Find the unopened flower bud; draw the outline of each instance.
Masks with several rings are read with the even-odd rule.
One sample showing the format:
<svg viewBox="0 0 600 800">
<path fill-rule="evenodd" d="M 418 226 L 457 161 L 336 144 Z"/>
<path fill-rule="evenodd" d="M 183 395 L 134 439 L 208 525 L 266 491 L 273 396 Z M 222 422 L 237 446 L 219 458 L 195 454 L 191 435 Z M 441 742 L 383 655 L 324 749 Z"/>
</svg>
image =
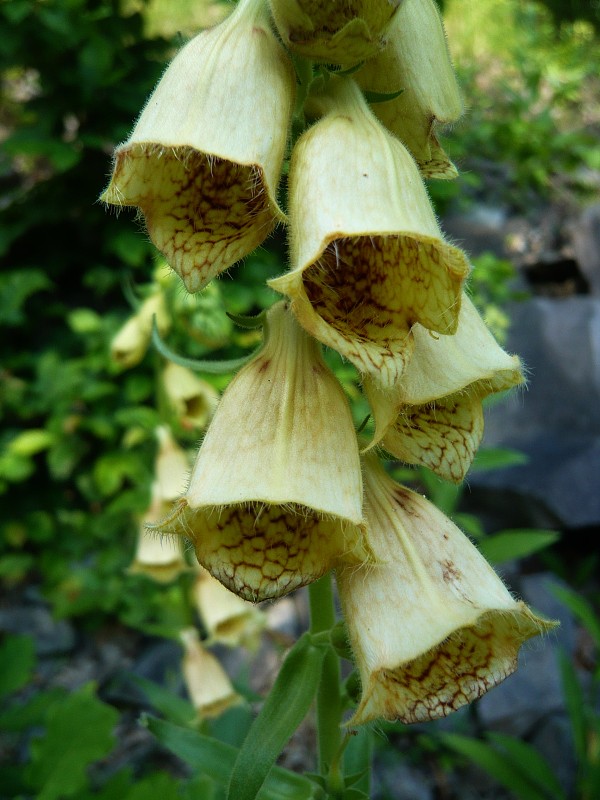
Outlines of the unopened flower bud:
<svg viewBox="0 0 600 800">
<path fill-rule="evenodd" d="M 220 716 L 224 711 L 242 702 L 242 698 L 235 690 L 230 680 L 216 657 L 203 647 L 194 628 L 189 628 L 180 632 L 180 638 L 184 647 L 184 653 L 182 669 L 187 691 L 200 719 L 208 719 Z"/>
<path fill-rule="evenodd" d="M 327 90 L 312 100 L 314 108 L 321 108 L 326 114 L 302 136 L 294 148 L 289 175 L 292 271 L 269 282 L 270 286 L 292 298 L 292 309 L 305 330 L 349 359 L 361 372 L 375 375 L 387 385 L 393 385 L 405 369 L 413 348 L 412 326 L 417 322 L 431 330 L 450 335 L 456 330 L 461 298 L 461 286 L 470 268 L 464 253 L 444 241 L 416 164 L 404 146 L 382 126 L 369 109 L 358 87 L 348 78 L 330 78 Z"/>
<path fill-rule="evenodd" d="M 413 327 L 415 345 L 413 355 L 404 375 L 392 390 L 382 387 L 374 377 L 365 379 L 364 386 L 372 408 L 376 425 L 375 435 L 370 447 L 381 442 L 388 452 L 407 463 L 426 466 L 444 479 L 458 483 L 464 479 L 482 439 L 484 423 L 482 401 L 488 395 L 506 390 L 522 383 L 524 379 L 519 358 L 507 353 L 498 345 L 466 294 L 462 301 L 457 332 L 450 336 L 436 336 L 418 324 Z"/>
<path fill-rule="evenodd" d="M 152 501 L 140 524 L 136 550 L 134 558 L 127 570 L 128 574 L 141 574 L 159 583 L 170 583 L 182 573 L 190 570 L 186 562 L 184 556 L 181 537 L 159 533 L 155 530 L 148 530 L 147 525 L 154 525 L 164 518 L 169 509 L 171 504 L 163 499 L 159 486 L 155 483 L 152 490 Z"/>
<path fill-rule="evenodd" d="M 205 428 L 217 405 L 219 396 L 215 388 L 207 382 L 199 378 L 190 370 L 172 362 L 168 362 L 163 372 L 162 379 L 167 401 L 182 426 L 190 428 Z"/>
<path fill-rule="evenodd" d="M 227 589 L 206 570 L 198 566 L 193 588 L 193 598 L 209 638 L 213 641 L 225 644 L 231 647 L 243 645 L 254 649 L 258 644 L 260 634 L 266 623 L 266 615 L 255 606 Z"/>
<path fill-rule="evenodd" d="M 367 458 L 365 473 L 366 507 L 369 541 L 378 563 L 339 571 L 337 581 L 348 630 L 362 684 L 362 698 L 350 726 L 381 718 L 411 723 L 444 717 L 497 685 L 516 669 L 518 650 L 527 639 L 550 630 L 557 624 L 535 616 L 523 602 L 516 602 L 493 570 L 462 532 L 429 501 L 392 481 L 374 457 Z"/>
<path fill-rule="evenodd" d="M 342 557 L 359 562 L 369 556 L 362 543 L 362 483 L 357 442 L 348 403 L 337 380 L 324 363 L 318 344 L 301 329 L 283 301 L 269 309 L 263 349 L 234 378 L 224 393 L 200 449 L 181 508 L 162 527 L 188 536 L 193 541 L 198 561 L 230 590 L 254 602 L 280 596 L 319 578 Z"/>
<path fill-rule="evenodd" d="M 384 46 L 386 29 L 402 0 L 353 0 L 349 2 L 324 3 L 319 0 L 269 0 L 273 16 L 282 39 L 292 51 L 306 58 L 333 64 L 351 65 L 370 58 Z"/>
<path fill-rule="evenodd" d="M 189 463 L 186 454 L 176 443 L 167 427 L 163 426 L 156 429 L 158 449 L 155 461 L 154 481 L 152 485 L 152 498 L 150 507 L 143 516 L 140 526 L 135 557 L 127 572 L 134 574 L 144 574 L 156 581 L 164 583 L 171 581 L 181 573 L 190 570 L 184 558 L 181 536 L 159 534 L 154 528 L 171 510 L 174 501 L 181 496 L 189 471 Z"/>
<path fill-rule="evenodd" d="M 151 239 L 192 293 L 201 289 L 211 279 L 257 247 L 284 216 L 277 204 L 276 196 L 294 98 L 295 82 L 293 68 L 270 26 L 268 10 L 263 0 L 242 0 L 226 20 L 192 39 L 173 60 L 147 103 L 128 141 L 116 148 L 112 180 L 101 198 L 109 204 L 140 207 Z"/>
<path fill-rule="evenodd" d="M 140 363 L 147 351 L 151 340 L 152 332 L 153 317 L 156 317 L 157 327 L 160 333 L 166 333 L 170 326 L 171 322 L 162 292 L 157 292 L 146 299 L 135 314 L 128 320 L 116 334 L 111 343 L 111 356 L 122 368 L 130 368 Z"/>
<path fill-rule="evenodd" d="M 373 105 L 374 113 L 408 148 L 417 162 L 423 176 L 429 178 L 452 178 L 457 175 L 456 169 L 440 146 L 435 135 L 435 126 L 456 121 L 462 113 L 462 105 L 458 86 L 450 58 L 441 17 L 434 0 L 404 0 L 388 29 L 388 43 L 383 51 L 363 65 L 354 77 L 363 89 L 379 93 L 391 93 L 403 90 L 399 96 Z"/>
</svg>

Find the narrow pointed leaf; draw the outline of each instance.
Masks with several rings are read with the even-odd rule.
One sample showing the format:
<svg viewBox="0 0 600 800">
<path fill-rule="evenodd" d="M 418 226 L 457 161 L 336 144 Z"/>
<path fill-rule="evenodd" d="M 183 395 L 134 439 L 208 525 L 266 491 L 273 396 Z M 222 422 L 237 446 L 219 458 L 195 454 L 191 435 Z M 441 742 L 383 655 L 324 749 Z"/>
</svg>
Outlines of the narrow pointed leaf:
<svg viewBox="0 0 600 800">
<path fill-rule="evenodd" d="M 574 667 L 566 653 L 561 650 L 558 655 L 564 698 L 571 724 L 574 748 L 578 760 L 581 764 L 585 763 L 587 755 L 587 748 L 588 728 L 585 715 L 586 704 L 581 685 Z"/>
<path fill-rule="evenodd" d="M 513 559 L 524 558 L 553 544 L 560 538 L 560 534 L 556 531 L 528 529 L 503 531 L 481 539 L 478 543 L 479 549 L 488 560 L 494 564 L 502 563 Z"/>
<path fill-rule="evenodd" d="M 488 738 L 492 744 L 496 744 L 506 751 L 509 758 L 518 768 L 519 764 L 522 769 L 526 769 L 527 774 L 532 782 L 538 785 L 541 790 L 545 791 L 551 800 L 565 800 L 565 794 L 555 774 L 547 761 L 532 745 L 510 736 L 498 733 L 489 733 Z"/>
<path fill-rule="evenodd" d="M 140 721 L 162 744 L 199 773 L 207 776 L 221 786 L 226 786 L 228 782 L 239 752 L 237 748 L 201 734 L 193 729 L 182 727 L 145 714 Z M 324 796 L 319 787 L 307 778 L 280 767 L 275 766 L 271 771 L 263 787 L 258 795 L 258 800 L 319 800 Z"/>
<path fill-rule="evenodd" d="M 266 317 L 266 312 L 264 311 L 254 316 L 244 315 L 240 315 L 226 312 L 227 316 L 237 325 L 245 329 L 257 329 L 263 327 Z"/>
<path fill-rule="evenodd" d="M 156 324 L 156 319 L 153 320 L 152 339 L 153 345 L 163 357 L 172 362 L 186 368 L 211 374 L 226 374 L 236 371 L 240 368 L 256 355 L 256 352 L 242 358 L 227 360 L 202 360 L 192 359 L 181 356 L 176 353 L 165 343 L 161 337 Z"/>
<path fill-rule="evenodd" d="M 489 744 L 458 734 L 444 734 L 441 738 L 442 742 L 453 750 L 466 757 L 511 791 L 521 800 L 550 800 L 547 794 L 533 785 L 522 770 L 526 770 L 528 765 L 523 765 L 521 770 L 517 768 L 503 755 L 499 753 Z"/>
<path fill-rule="evenodd" d="M 309 634 L 304 634 L 288 654 L 273 687 L 253 724 L 239 753 L 232 775 L 228 793 L 228 800 L 254 800 L 283 748 L 306 715 L 317 690 L 326 649 L 314 647 L 310 641 Z"/>
</svg>

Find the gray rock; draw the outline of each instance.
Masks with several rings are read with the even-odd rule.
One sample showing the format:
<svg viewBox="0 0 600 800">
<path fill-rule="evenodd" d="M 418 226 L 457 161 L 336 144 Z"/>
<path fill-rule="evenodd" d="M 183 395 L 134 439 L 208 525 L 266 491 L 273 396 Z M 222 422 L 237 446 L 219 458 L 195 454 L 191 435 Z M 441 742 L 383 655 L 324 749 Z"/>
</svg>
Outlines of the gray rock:
<svg viewBox="0 0 600 800">
<path fill-rule="evenodd" d="M 571 224 L 570 229 L 575 255 L 580 269 L 586 278 L 593 295 L 600 296 L 600 203 L 596 203 L 584 209 L 580 216 Z"/>
<path fill-rule="evenodd" d="M 600 364 L 600 299 L 579 296 L 558 300 L 539 297 L 511 307 L 512 324 L 507 349 L 520 355 L 528 372 L 528 388 L 487 409 L 484 445 L 510 447 L 525 453 L 530 461 L 525 465 L 469 475 L 469 481 L 472 487 L 485 487 L 533 496 L 545 504 L 567 529 L 600 525 Z"/>
<path fill-rule="evenodd" d="M 479 719 L 486 728 L 518 736 L 523 736 L 538 726 L 552 714 L 561 713 L 564 709 L 563 693 L 557 657 L 559 647 L 572 656 L 575 648 L 576 630 L 570 611 L 552 594 L 552 586 L 560 583 L 551 575 L 533 575 L 523 578 L 520 589 L 523 598 L 537 611 L 549 618 L 560 620 L 561 626 L 544 638 L 537 637 L 526 643 L 520 651 L 518 670 L 496 688 L 486 694 L 478 701 L 477 708 Z"/>
<path fill-rule="evenodd" d="M 29 635 L 34 639 L 37 655 L 42 656 L 48 656 L 68 653 L 73 649 L 75 642 L 75 634 L 72 626 L 67 620 L 55 620 L 45 605 L 29 605 L 0 610 L 0 632 Z"/>
</svg>

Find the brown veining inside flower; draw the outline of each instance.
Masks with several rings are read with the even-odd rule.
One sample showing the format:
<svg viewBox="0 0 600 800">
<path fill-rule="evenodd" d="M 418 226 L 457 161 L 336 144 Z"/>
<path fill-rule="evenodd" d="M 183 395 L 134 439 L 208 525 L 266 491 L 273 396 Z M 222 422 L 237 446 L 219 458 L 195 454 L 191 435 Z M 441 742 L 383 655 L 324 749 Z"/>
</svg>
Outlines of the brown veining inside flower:
<svg viewBox="0 0 600 800">
<path fill-rule="evenodd" d="M 365 687 L 363 700 L 352 722 L 358 724 L 381 715 L 390 720 L 399 720 L 405 723 L 421 722 L 444 717 L 464 705 L 473 701 L 498 684 L 516 669 L 518 650 L 523 640 L 532 634 L 524 626 L 523 639 L 515 635 L 515 615 L 509 612 L 493 612 L 483 616 L 476 625 L 459 630 L 438 647 L 397 669 L 382 669 L 372 677 L 369 686 Z"/>
<path fill-rule="evenodd" d="M 340 350 L 339 337 L 347 344 L 342 353 L 362 371 L 375 374 L 392 384 L 402 373 L 412 352 L 411 326 L 416 322 L 441 333 L 451 333 L 455 330 L 460 303 L 460 288 L 465 275 L 464 261 L 454 249 L 442 243 L 398 235 L 394 236 L 365 236 L 337 239 L 330 243 L 317 263 L 305 270 L 303 277 L 306 294 L 315 311 L 333 331 L 329 342 L 323 337 L 324 342 Z"/>
<path fill-rule="evenodd" d="M 312 510 L 293 505 L 244 504 L 215 509 L 186 510 L 181 529 L 192 539 L 198 560 L 209 572 L 229 589 L 245 599 L 255 602 L 281 596 L 317 579 L 332 568 L 342 554 L 352 559 L 352 549 L 361 547 L 359 530 L 342 524 L 341 520 L 324 518 Z M 364 550 L 353 559 L 364 557 Z"/>
<path fill-rule="evenodd" d="M 444 479 L 457 483 L 463 480 L 472 462 L 483 435 L 484 421 L 481 401 L 475 393 L 466 393 L 444 398 L 422 406 L 406 406 L 401 412 L 395 424 L 384 437 L 383 444 L 392 454 L 408 463 L 426 466 Z"/>
<path fill-rule="evenodd" d="M 134 144 L 118 152 L 114 176 L 105 198 L 109 203 L 138 206 L 144 215 L 149 236 L 183 280 L 188 290 L 194 292 L 202 288 L 207 282 L 258 246 L 271 231 L 275 222 L 275 214 L 264 187 L 260 172 L 256 166 L 245 166 L 204 154 L 189 147 L 168 148 L 145 144 Z"/>
</svg>

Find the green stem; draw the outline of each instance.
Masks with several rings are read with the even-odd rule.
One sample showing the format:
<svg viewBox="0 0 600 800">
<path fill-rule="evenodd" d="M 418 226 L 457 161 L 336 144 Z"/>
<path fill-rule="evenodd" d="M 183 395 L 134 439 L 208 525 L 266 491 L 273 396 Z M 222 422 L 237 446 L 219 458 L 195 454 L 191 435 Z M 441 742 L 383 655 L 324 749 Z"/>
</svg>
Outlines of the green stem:
<svg viewBox="0 0 600 800">
<path fill-rule="evenodd" d="M 325 657 L 317 695 L 317 720 L 319 767 L 321 774 L 327 775 L 340 746 L 341 734 L 341 715 L 340 666 L 338 654 L 331 648 Z M 311 635 L 332 629 L 336 621 L 331 575 L 328 574 L 309 586 L 310 610 L 311 622 L 310 629 Z M 330 775 L 330 782 L 337 784 L 330 787 L 334 791 L 343 789 L 343 775 Z"/>
</svg>

